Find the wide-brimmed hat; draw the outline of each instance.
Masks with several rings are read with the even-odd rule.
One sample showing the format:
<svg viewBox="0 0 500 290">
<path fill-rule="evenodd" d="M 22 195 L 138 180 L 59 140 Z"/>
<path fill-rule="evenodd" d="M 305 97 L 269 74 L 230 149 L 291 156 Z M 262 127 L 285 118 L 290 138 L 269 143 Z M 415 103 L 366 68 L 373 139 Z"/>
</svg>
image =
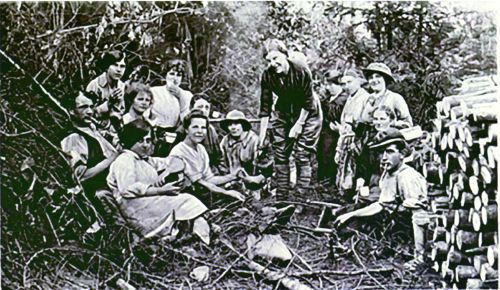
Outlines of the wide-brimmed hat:
<svg viewBox="0 0 500 290">
<path fill-rule="evenodd" d="M 389 81 L 395 82 L 391 69 L 386 65 L 383 63 L 379 63 L 376 62 L 369 64 L 368 67 L 364 68 L 363 71 L 364 74 L 367 79 L 372 73 L 378 73 L 382 75 L 386 80 L 386 82 Z"/>
<path fill-rule="evenodd" d="M 399 143 L 403 144 L 405 148 L 407 147 L 407 143 L 403 135 L 399 130 L 395 128 L 390 127 L 386 129 L 386 130 L 378 132 L 373 142 L 369 144 L 369 147 L 373 149 L 380 148 L 384 148 L 390 145 L 390 144 Z"/>
<path fill-rule="evenodd" d="M 237 122 L 241 123 L 244 131 L 247 131 L 251 129 L 251 125 L 244 113 L 238 110 L 232 110 L 227 114 L 225 119 L 221 121 L 221 127 L 226 130 L 228 130 L 228 127 L 230 123 Z"/>
</svg>

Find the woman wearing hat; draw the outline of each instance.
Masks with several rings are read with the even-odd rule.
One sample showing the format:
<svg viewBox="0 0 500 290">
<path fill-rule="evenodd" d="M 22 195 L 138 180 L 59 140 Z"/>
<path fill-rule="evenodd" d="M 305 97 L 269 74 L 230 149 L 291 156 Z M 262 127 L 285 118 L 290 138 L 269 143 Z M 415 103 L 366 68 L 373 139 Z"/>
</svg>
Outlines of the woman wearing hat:
<svg viewBox="0 0 500 290">
<path fill-rule="evenodd" d="M 254 170 L 254 161 L 256 157 L 259 143 L 259 139 L 256 133 L 251 130 L 251 125 L 242 111 L 232 110 L 227 115 L 225 119 L 221 122 L 221 126 L 228 134 L 224 136 L 220 144 L 221 149 L 223 153 L 225 164 L 230 172 L 235 172 L 241 168 L 245 169 L 247 172 L 252 173 Z"/>
<path fill-rule="evenodd" d="M 151 133 L 151 127 L 143 119 L 138 119 L 124 126 L 120 132 L 120 138 L 123 145 L 124 151 L 111 165 L 107 180 L 109 186 L 124 218 L 130 224 L 146 238 L 155 236 L 164 237 L 172 234 L 174 222 L 181 221 L 195 220 L 193 229 L 194 233 L 198 233 L 197 226 L 208 223 L 201 216 L 207 209 L 205 205 L 195 197 L 189 194 L 180 193 L 181 189 L 179 186 L 182 181 L 182 172 L 184 165 L 180 159 L 170 157 L 166 158 L 150 157 L 154 149 Z M 174 181 L 168 182 L 171 178 Z M 160 176 L 159 172 L 163 172 Z"/>
<path fill-rule="evenodd" d="M 363 69 L 363 73 L 368 81 L 368 84 L 372 92 L 362 113 L 362 119 L 371 121 L 373 112 L 377 108 L 383 106 L 391 108 L 394 112 L 396 116 L 396 126 L 401 127 L 404 123 L 408 126 L 412 126 L 412 119 L 406 102 L 402 96 L 387 89 L 387 85 L 395 80 L 389 67 L 382 63 L 375 63 L 370 64 L 367 68 Z"/>
<path fill-rule="evenodd" d="M 264 175 L 259 173 L 267 171 L 260 166 L 262 162 L 257 162 L 259 158 L 258 154 L 259 138 L 255 132 L 251 130 L 251 125 L 243 112 L 236 110 L 231 110 L 226 117 L 221 123 L 221 127 L 229 133 L 223 137 L 220 145 L 225 165 L 228 169 L 230 173 L 238 173 L 242 168 L 245 173 L 252 175 L 259 174 L 256 176 L 244 176 L 243 179 L 248 182 L 255 183 L 263 183 L 265 179 Z"/>
</svg>

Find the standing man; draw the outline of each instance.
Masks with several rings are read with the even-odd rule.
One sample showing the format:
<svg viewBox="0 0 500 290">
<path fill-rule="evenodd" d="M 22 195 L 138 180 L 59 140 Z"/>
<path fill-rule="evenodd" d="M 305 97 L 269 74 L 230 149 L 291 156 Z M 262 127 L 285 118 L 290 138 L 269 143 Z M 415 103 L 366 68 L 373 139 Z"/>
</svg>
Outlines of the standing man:
<svg viewBox="0 0 500 290">
<path fill-rule="evenodd" d="M 270 117 L 273 112 L 272 126 L 273 134 L 274 170 L 275 176 L 273 183 L 278 198 L 286 198 L 290 187 L 289 182 L 290 169 L 289 164 L 289 158 L 293 150 L 297 153 L 295 157 L 297 169 L 297 182 L 296 191 L 300 197 L 305 198 L 310 186 L 312 172 L 311 167 L 311 154 L 315 152 L 321 128 L 323 118 L 319 100 L 312 91 L 312 74 L 306 65 L 300 62 L 289 60 L 287 49 L 283 42 L 275 39 L 269 39 L 264 43 L 263 57 L 267 60 L 268 66 L 261 76 L 261 108 L 259 116 L 261 119 L 259 139 L 262 148 Z M 277 100 L 273 111 L 273 95 L 277 96 Z"/>
</svg>

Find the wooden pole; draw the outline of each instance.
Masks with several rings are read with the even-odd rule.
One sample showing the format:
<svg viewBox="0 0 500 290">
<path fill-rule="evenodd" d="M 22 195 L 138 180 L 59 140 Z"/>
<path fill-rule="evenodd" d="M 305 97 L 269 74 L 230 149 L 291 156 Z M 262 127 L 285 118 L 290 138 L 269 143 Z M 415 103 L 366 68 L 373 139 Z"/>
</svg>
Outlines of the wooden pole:
<svg viewBox="0 0 500 290">
<path fill-rule="evenodd" d="M 484 264 L 482 264 L 480 271 L 480 277 L 482 281 L 491 280 L 497 280 L 498 278 L 498 270 L 493 268 L 490 264 L 486 263 Z"/>
<path fill-rule="evenodd" d="M 477 255 L 473 257 L 473 265 L 475 270 L 479 273 L 482 265 L 483 264 L 487 263 L 487 257 L 484 255 Z"/>
<path fill-rule="evenodd" d="M 464 279 L 475 278 L 479 276 L 479 273 L 475 270 L 473 266 L 463 265 L 458 265 L 455 270 L 455 281 L 458 282 Z"/>
<path fill-rule="evenodd" d="M 472 248 L 478 244 L 478 240 L 479 234 L 474 232 L 470 232 L 462 230 L 458 230 L 456 236 L 456 244 L 458 249 L 461 250 Z"/>
<path fill-rule="evenodd" d="M 488 247 L 487 255 L 488 265 L 489 263 L 492 267 L 497 266 L 498 268 L 498 245 L 492 245 Z"/>
</svg>

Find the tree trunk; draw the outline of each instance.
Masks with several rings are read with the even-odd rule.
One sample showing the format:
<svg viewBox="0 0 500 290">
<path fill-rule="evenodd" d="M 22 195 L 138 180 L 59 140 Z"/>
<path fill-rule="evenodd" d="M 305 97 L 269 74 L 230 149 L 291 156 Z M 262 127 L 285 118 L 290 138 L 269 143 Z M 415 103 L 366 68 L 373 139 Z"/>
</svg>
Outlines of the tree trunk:
<svg viewBox="0 0 500 290">
<path fill-rule="evenodd" d="M 455 210 L 454 225 L 456 227 L 459 229 L 472 229 L 472 225 L 468 220 L 469 210 L 465 209 L 457 209 L 459 210 Z"/>
<path fill-rule="evenodd" d="M 473 266 L 463 265 L 458 265 L 455 270 L 455 281 L 458 282 L 462 280 L 471 278 L 475 278 L 479 276 L 479 273 L 475 270 Z"/>
<path fill-rule="evenodd" d="M 431 252 L 431 260 L 434 261 L 441 261 L 446 259 L 449 248 L 449 243 L 442 241 L 438 241 L 440 242 L 434 243 L 433 248 Z"/>
<path fill-rule="evenodd" d="M 454 268 L 458 265 L 469 265 L 470 263 L 469 257 L 468 257 L 461 252 L 456 250 L 455 250 L 453 246 L 451 246 L 449 251 L 447 255 L 446 261 L 448 262 L 448 267 L 450 268 Z"/>
<path fill-rule="evenodd" d="M 456 236 L 456 244 L 458 249 L 461 250 L 469 249 L 475 247 L 476 245 L 477 247 L 479 234 L 474 232 L 470 232 L 462 230 L 458 230 Z"/>
<path fill-rule="evenodd" d="M 488 226 L 488 228 L 495 228 L 496 230 L 497 220 L 497 204 L 493 203 L 481 209 L 481 221 L 484 226 Z"/>
<path fill-rule="evenodd" d="M 496 245 L 492 245 L 488 247 L 487 256 L 488 264 L 489 264 L 493 267 L 497 266 L 498 268 L 498 246 Z M 496 233 L 495 234 L 496 236 Z"/>
<path fill-rule="evenodd" d="M 498 240 L 497 235 L 499 234 L 495 231 L 491 231 L 493 232 L 481 232 L 479 233 L 478 244 L 479 247 L 494 245 L 496 246 L 498 244 Z"/>
<path fill-rule="evenodd" d="M 470 208 L 474 203 L 474 197 L 475 197 L 472 193 L 463 191 L 460 200 L 460 205 L 465 208 Z"/>
<path fill-rule="evenodd" d="M 486 263 L 482 265 L 480 271 L 480 277 L 482 281 L 491 280 L 497 280 L 498 278 L 498 270 L 492 267 L 490 264 Z"/>
<path fill-rule="evenodd" d="M 479 273 L 483 264 L 487 263 L 487 257 L 484 255 L 476 255 L 478 256 L 474 256 L 473 261 L 473 265 L 475 270 Z"/>
<path fill-rule="evenodd" d="M 439 226 L 435 228 L 433 234 L 433 242 L 444 241 L 446 240 L 446 229 L 443 227 L 439 227 Z"/>
</svg>

